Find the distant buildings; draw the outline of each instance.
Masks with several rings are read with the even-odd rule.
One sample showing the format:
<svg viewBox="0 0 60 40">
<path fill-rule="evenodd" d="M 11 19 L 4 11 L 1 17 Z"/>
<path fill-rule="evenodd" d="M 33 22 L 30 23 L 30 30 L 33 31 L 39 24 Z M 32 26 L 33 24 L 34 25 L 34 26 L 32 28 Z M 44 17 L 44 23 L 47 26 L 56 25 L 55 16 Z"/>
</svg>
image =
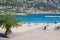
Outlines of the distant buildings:
<svg viewBox="0 0 60 40">
<path fill-rule="evenodd" d="M 47 3 L 47 0 L 33 0 L 39 2 Z"/>
<path fill-rule="evenodd" d="M 48 3 L 48 0 L 41 0 L 43 1 L 41 2 Z"/>
<path fill-rule="evenodd" d="M 59 8 L 60 8 L 60 4 L 59 6 L 56 7 Z"/>
</svg>

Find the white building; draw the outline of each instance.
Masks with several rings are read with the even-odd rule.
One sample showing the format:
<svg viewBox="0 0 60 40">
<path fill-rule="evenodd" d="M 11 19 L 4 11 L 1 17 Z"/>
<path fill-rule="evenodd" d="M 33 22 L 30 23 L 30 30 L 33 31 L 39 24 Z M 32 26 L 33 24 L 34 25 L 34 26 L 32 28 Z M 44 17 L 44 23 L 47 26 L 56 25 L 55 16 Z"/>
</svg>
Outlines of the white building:
<svg viewBox="0 0 60 40">
<path fill-rule="evenodd" d="M 48 3 L 48 0 L 41 0 L 43 1 L 41 2 Z"/>
</svg>

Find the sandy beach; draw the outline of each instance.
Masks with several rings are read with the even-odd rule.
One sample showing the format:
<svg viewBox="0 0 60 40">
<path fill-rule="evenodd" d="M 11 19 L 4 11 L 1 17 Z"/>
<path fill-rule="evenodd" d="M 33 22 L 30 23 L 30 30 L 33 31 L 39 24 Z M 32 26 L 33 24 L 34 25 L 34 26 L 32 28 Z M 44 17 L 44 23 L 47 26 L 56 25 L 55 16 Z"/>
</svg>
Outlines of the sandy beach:
<svg viewBox="0 0 60 40">
<path fill-rule="evenodd" d="M 22 25 L 17 28 L 12 28 L 12 31 L 15 32 L 22 32 L 31 31 L 39 28 L 43 30 L 44 28 L 44 26 L 46 26 L 46 30 L 51 31 L 52 31 L 57 27 L 59 26 L 60 28 L 60 23 L 54 24 L 56 23 L 22 23 Z"/>
<path fill-rule="evenodd" d="M 12 28 L 12 31 L 14 35 L 13 37 L 8 39 L 6 38 L 0 37 L 0 40 L 60 40 L 60 37 L 59 39 L 60 35 L 60 31 L 59 30 L 55 30 L 56 27 L 59 26 L 60 26 L 60 23 L 54 24 L 56 23 L 22 23 L 22 25 L 17 28 Z M 5 32 L 5 29 L 0 28 L 0 34 Z M 42 30 L 44 29 L 44 26 L 46 26 L 46 30 Z"/>
</svg>

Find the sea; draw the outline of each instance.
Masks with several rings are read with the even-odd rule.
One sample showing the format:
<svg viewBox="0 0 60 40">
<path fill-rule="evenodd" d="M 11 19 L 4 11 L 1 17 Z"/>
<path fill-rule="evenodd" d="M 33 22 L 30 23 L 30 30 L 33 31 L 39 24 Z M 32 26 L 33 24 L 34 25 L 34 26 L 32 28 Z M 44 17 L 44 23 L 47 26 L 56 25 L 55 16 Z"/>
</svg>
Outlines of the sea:
<svg viewBox="0 0 60 40">
<path fill-rule="evenodd" d="M 49 14 L 51 13 L 45 14 L 29 14 L 31 13 L 24 15 L 18 15 L 16 14 L 12 15 L 16 18 L 17 18 L 23 22 L 60 22 L 60 14 Z"/>
</svg>

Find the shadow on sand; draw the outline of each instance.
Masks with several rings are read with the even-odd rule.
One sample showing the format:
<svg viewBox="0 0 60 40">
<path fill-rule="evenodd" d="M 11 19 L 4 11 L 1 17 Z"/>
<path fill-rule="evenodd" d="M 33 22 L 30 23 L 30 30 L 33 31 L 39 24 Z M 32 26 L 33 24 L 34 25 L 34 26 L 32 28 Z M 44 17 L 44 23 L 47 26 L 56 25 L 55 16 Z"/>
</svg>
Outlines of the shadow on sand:
<svg viewBox="0 0 60 40">
<path fill-rule="evenodd" d="M 0 33 L 0 37 L 5 38 L 6 38 L 4 33 Z"/>
</svg>

